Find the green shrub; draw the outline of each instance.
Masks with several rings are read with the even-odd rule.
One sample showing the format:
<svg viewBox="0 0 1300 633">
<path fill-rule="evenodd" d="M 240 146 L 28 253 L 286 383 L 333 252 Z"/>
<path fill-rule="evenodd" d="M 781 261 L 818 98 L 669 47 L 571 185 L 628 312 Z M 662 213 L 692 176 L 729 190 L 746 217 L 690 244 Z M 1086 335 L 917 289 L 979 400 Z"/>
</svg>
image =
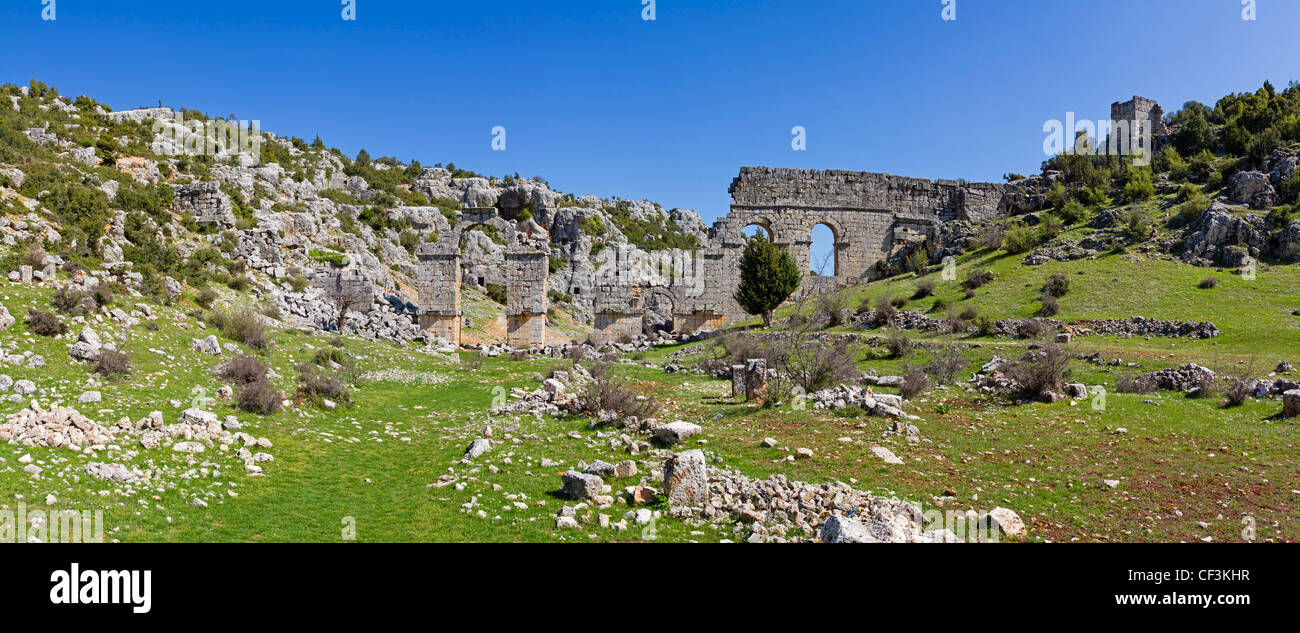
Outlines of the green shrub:
<svg viewBox="0 0 1300 633">
<path fill-rule="evenodd" d="M 1053 215 L 1058 218 L 1066 225 L 1073 225 L 1081 222 L 1087 217 L 1087 210 L 1082 204 L 1075 200 L 1071 200 L 1053 211 Z"/>
<path fill-rule="evenodd" d="M 301 275 L 295 275 L 288 278 L 287 281 L 294 293 L 301 293 L 305 291 L 309 285 L 309 281 Z"/>
<path fill-rule="evenodd" d="M 1070 282 L 1068 277 L 1063 273 L 1054 273 L 1048 277 L 1042 291 L 1054 297 L 1063 297 L 1068 293 Z"/>
<path fill-rule="evenodd" d="M 329 263 L 338 267 L 346 267 L 351 262 L 345 254 L 337 252 L 318 249 L 311 249 L 308 254 L 309 258 L 314 261 Z"/>
<path fill-rule="evenodd" d="M 1009 254 L 1015 254 L 1027 252 L 1037 246 L 1039 242 L 1039 237 L 1038 232 L 1031 227 L 1023 225 L 1017 225 L 1008 229 L 1005 233 L 1003 239 L 1002 248 Z"/>
<path fill-rule="evenodd" d="M 1149 168 L 1133 168 L 1132 172 L 1129 179 L 1124 188 L 1124 194 L 1127 199 L 1131 201 L 1141 201 L 1146 200 L 1155 195 L 1155 192 Z"/>
</svg>

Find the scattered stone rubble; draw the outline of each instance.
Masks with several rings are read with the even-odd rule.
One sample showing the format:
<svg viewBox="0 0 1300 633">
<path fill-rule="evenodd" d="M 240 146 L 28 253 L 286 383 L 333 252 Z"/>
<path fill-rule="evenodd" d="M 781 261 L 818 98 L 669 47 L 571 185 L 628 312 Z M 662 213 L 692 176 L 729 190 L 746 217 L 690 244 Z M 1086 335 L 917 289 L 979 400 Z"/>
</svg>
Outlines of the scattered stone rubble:
<svg viewBox="0 0 1300 633">
<path fill-rule="evenodd" d="M 70 407 L 54 406 L 46 410 L 33 403 L 31 407 L 20 410 L 7 416 L 5 423 L 0 425 L 0 441 L 27 446 L 39 446 L 53 448 L 72 448 L 76 450 L 87 446 L 108 444 L 122 430 L 118 427 L 106 428 L 89 419 Z"/>
<path fill-rule="evenodd" d="M 1141 374 L 1134 379 L 1151 389 L 1177 391 L 1189 391 L 1200 386 L 1203 382 L 1215 379 L 1215 372 L 1194 363 L 1190 363 L 1174 368 L 1169 368 Z"/>
<path fill-rule="evenodd" d="M 815 535 L 825 542 L 953 542 L 957 537 L 947 530 L 925 532 L 920 507 L 897 499 L 876 497 L 841 482 L 814 484 L 791 480 L 779 474 L 760 480 L 752 479 L 732 470 L 708 467 L 700 450 L 678 453 L 667 460 L 664 467 L 665 489 L 671 514 L 729 529 L 751 542 L 781 542 L 806 540 Z M 851 539 L 840 534 L 847 530 L 855 536 Z"/>
<path fill-rule="evenodd" d="M 919 418 L 907 414 L 902 410 L 903 402 L 902 396 L 891 394 L 878 394 L 868 387 L 853 385 L 837 385 L 837 386 L 815 392 L 809 396 L 815 409 L 844 409 L 850 406 L 857 406 L 876 416 L 894 419 L 906 418 L 914 420 Z"/>
</svg>

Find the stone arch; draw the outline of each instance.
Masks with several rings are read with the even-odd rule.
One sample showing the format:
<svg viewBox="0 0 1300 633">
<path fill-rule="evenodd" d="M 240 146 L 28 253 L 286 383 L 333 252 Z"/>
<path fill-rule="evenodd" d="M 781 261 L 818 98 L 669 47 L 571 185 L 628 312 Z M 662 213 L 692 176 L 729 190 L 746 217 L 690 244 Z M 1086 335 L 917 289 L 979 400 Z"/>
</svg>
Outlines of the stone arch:
<svg viewBox="0 0 1300 633">
<path fill-rule="evenodd" d="M 495 227 L 507 245 L 505 254 L 507 338 L 507 344 L 516 348 L 544 345 L 547 304 L 546 287 L 549 270 L 549 252 L 523 245 L 513 224 L 501 218 L 495 209 L 468 208 L 462 210 L 447 236 L 435 243 L 423 245 L 416 253 L 420 263 L 417 273 L 417 290 L 420 296 L 419 320 L 421 327 L 431 334 L 459 344 L 462 316 L 460 292 L 461 288 L 461 239 L 465 233 L 480 225 Z"/>
<path fill-rule="evenodd" d="M 638 301 L 642 317 L 642 331 L 646 334 L 646 325 L 662 325 L 662 322 L 658 324 L 645 322 L 651 318 L 651 305 L 659 300 L 665 300 L 668 304 L 668 312 L 667 331 L 671 332 L 676 330 L 678 320 L 677 315 L 683 307 L 683 302 L 677 293 L 666 287 L 647 287 L 641 293 Z"/>
<path fill-rule="evenodd" d="M 840 231 L 832 219 L 817 217 L 808 231 L 809 249 L 809 266 L 808 273 L 819 272 L 820 276 L 839 277 L 842 271 L 840 264 Z M 830 233 L 830 250 L 828 254 L 829 258 L 826 262 L 830 271 L 817 270 L 822 267 L 822 263 L 817 253 L 813 253 L 813 248 L 819 241 L 814 237 L 820 227 L 825 227 Z"/>
</svg>

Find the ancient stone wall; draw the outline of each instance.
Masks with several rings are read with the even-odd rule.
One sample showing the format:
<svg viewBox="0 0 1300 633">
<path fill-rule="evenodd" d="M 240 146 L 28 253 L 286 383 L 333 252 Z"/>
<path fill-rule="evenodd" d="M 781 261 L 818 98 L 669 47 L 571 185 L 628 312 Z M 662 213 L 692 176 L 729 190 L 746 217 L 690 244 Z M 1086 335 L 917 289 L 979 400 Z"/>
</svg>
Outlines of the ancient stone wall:
<svg viewBox="0 0 1300 633">
<path fill-rule="evenodd" d="M 833 232 L 833 274 L 823 277 L 807 274 L 797 298 L 872 279 L 875 272 L 874 265 L 901 247 L 932 239 L 941 223 L 954 220 L 981 221 L 1002 214 L 1004 196 L 1014 192 L 1003 184 L 909 178 L 878 173 L 744 167 L 729 189 L 733 199 L 731 212 L 712 226 L 708 247 L 702 251 L 707 289 L 692 307 L 730 320 L 747 317 L 731 296 L 737 286 L 739 261 L 746 239 L 741 231 L 752 224 L 763 227 L 774 243 L 788 250 L 805 273 L 810 269 L 811 232 L 818 225 L 825 225 Z"/>
<path fill-rule="evenodd" d="M 213 223 L 223 229 L 235 227 L 235 220 L 231 198 L 221 191 L 218 181 L 205 182 L 173 186 L 175 193 L 175 210 L 180 213 L 191 212 L 199 223 Z"/>
</svg>

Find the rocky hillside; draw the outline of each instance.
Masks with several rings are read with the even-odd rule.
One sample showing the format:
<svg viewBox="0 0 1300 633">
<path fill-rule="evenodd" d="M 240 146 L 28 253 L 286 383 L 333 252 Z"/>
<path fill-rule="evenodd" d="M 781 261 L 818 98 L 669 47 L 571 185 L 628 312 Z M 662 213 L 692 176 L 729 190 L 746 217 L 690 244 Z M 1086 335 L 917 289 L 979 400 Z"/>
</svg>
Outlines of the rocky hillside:
<svg viewBox="0 0 1300 633">
<path fill-rule="evenodd" d="M 342 330 L 402 342 L 424 340 L 413 319 L 418 300 L 413 289 L 417 247 L 447 233 L 463 206 L 495 207 L 506 220 L 535 224 L 549 231 L 551 245 L 550 304 L 580 323 L 590 322 L 594 256 L 606 248 L 623 246 L 640 250 L 693 249 L 702 243 L 707 231 L 695 211 L 666 210 L 654 203 L 572 195 L 555 191 L 541 178 L 487 177 L 446 164 L 428 167 L 387 158 L 372 159 L 364 149 L 353 160 L 324 144 L 257 131 L 241 144 L 221 136 L 223 121 L 193 110 L 162 107 L 116 112 L 86 96 L 70 99 L 35 80 L 28 86 L 0 85 L 5 106 L 0 111 L 0 230 L 11 253 L 0 268 L 17 276 L 51 277 L 55 268 L 110 271 L 113 282 L 172 302 L 220 285 L 250 291 L 299 324 L 327 329 L 338 327 L 342 308 Z M 504 239 L 489 228 L 469 232 L 461 244 L 464 285 L 504 304 Z M 344 278 L 367 280 L 369 301 L 343 300 L 333 291 Z"/>
</svg>

